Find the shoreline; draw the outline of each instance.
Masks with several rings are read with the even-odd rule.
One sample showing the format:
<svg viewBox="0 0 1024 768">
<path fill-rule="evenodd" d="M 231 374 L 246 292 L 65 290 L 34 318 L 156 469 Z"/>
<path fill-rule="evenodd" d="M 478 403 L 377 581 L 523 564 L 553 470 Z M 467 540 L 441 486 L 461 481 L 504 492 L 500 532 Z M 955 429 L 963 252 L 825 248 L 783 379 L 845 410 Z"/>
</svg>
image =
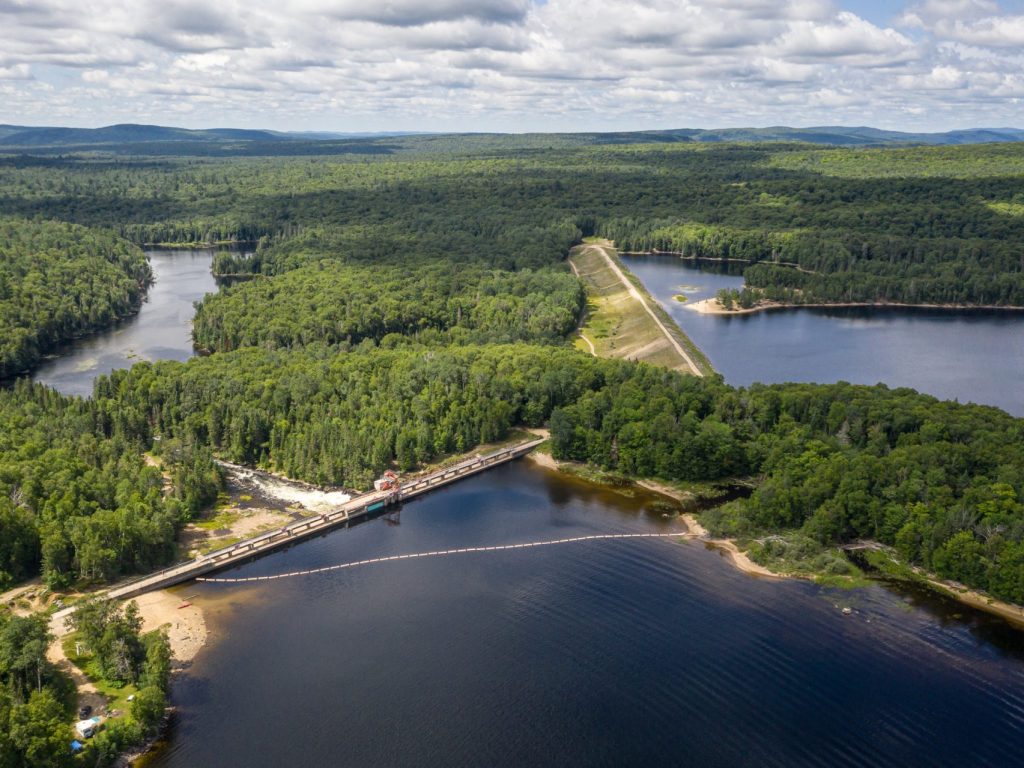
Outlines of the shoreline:
<svg viewBox="0 0 1024 768">
<path fill-rule="evenodd" d="M 925 584 L 942 594 L 948 595 L 960 603 L 976 609 L 999 617 L 1020 630 L 1024 630 L 1024 607 L 1002 601 L 959 583 L 940 579 L 933 574 L 925 572 L 919 572 Z"/>
<path fill-rule="evenodd" d="M 186 669 L 205 646 L 209 636 L 204 614 L 201 608 L 170 589 L 161 589 L 119 602 L 122 607 L 134 601 L 139 610 L 143 633 L 163 628 L 167 630 L 172 659 L 172 672 Z M 48 651 L 51 660 L 57 662 L 66 661 L 71 664 L 63 652 L 62 641 L 69 631 L 65 624 L 66 613 L 60 612 L 51 617 L 49 628 L 55 638 Z M 79 686 L 80 691 L 88 689 L 92 683 L 85 683 Z"/>
<path fill-rule="evenodd" d="M 688 532 L 683 535 L 690 539 L 704 543 L 708 548 L 716 550 L 726 558 L 731 565 L 743 573 L 754 577 L 778 580 L 799 578 L 793 575 L 774 572 L 756 563 L 731 540 L 711 537 L 708 532 L 691 513 L 680 513 L 679 517 L 684 523 Z M 692 499 L 680 491 L 653 480 L 633 480 L 636 485 L 645 489 L 673 499 L 684 504 Z M 526 455 L 525 458 L 540 467 L 565 474 L 562 469 L 562 463 L 555 459 L 549 454 L 539 452 L 535 450 Z"/>
<path fill-rule="evenodd" d="M 209 635 L 203 610 L 184 597 L 168 589 L 143 594 L 126 602 L 134 602 L 138 605 L 143 624 L 142 631 L 147 632 L 157 629 L 166 628 L 172 656 L 172 671 L 178 671 L 187 668 L 207 643 Z"/>
<path fill-rule="evenodd" d="M 129 768 L 154 751 L 166 734 L 177 708 L 171 701 L 173 691 L 196 657 L 208 643 L 209 635 L 203 610 L 169 589 L 163 589 L 141 595 L 125 602 L 135 602 L 138 606 L 143 623 L 142 632 L 166 628 L 171 650 L 171 671 L 167 702 L 161 724 L 154 734 L 141 743 L 121 754 L 113 764 L 118 768 Z"/>
<path fill-rule="evenodd" d="M 996 305 L 954 304 L 918 304 L 902 302 L 878 302 L 792 303 L 763 300 L 748 308 L 725 309 L 715 297 L 692 302 L 686 302 L 681 306 L 699 314 L 720 316 L 747 315 L 765 311 L 807 308 L 814 309 L 846 308 L 903 309 L 921 309 L 955 311 L 979 311 L 1024 312 L 1024 307 Z"/>
<path fill-rule="evenodd" d="M 711 537 L 709 533 L 691 513 L 681 513 L 680 517 L 686 525 L 688 530 L 698 540 L 704 542 L 707 546 L 720 552 L 736 568 L 745 574 L 757 577 L 778 580 L 797 578 L 789 574 L 777 573 L 755 562 L 731 540 Z M 689 500 L 684 494 L 669 486 L 652 480 L 635 480 L 637 485 L 683 503 Z"/>
<path fill-rule="evenodd" d="M 165 628 L 171 652 L 169 691 L 173 691 L 180 676 L 189 668 L 196 657 L 207 644 L 209 636 L 203 610 L 173 590 L 165 589 L 151 592 L 120 602 L 122 606 L 134 601 L 139 609 L 143 633 Z M 86 703 L 98 709 L 109 701 L 79 667 L 65 655 L 62 638 L 69 633 L 63 620 L 55 616 L 51 618 L 49 629 L 55 637 L 46 654 L 49 661 L 71 678 L 75 686 L 76 707 Z M 137 760 L 150 752 L 163 736 L 167 726 L 176 709 L 168 696 L 163 722 L 157 733 L 140 744 L 131 747 L 116 758 L 114 765 L 121 767 L 133 766 Z"/>
<path fill-rule="evenodd" d="M 948 596 L 961 604 L 996 616 L 1006 621 L 1017 629 L 1024 630 L 1024 607 L 1003 601 L 954 581 L 944 580 L 913 565 L 914 572 L 920 576 L 922 582 L 937 593 Z M 814 579 L 813 575 L 807 575 L 775 572 L 754 562 L 730 539 L 713 539 L 691 513 L 682 513 L 682 517 L 689 530 L 710 546 L 721 550 L 735 567 L 747 574 L 776 580 L 795 579 Z M 636 484 L 680 501 L 685 501 L 685 497 L 674 489 L 656 481 L 636 480 Z"/>
<path fill-rule="evenodd" d="M 1019 606 L 1003 601 L 959 583 L 940 579 L 934 574 L 912 567 L 922 583 L 939 594 L 945 595 L 966 606 L 999 617 L 1017 629 L 1024 630 L 1024 606 Z M 709 548 L 719 551 L 731 565 L 743 573 L 754 577 L 775 580 L 799 579 L 814 580 L 814 574 L 785 573 L 773 571 L 766 567 L 756 563 L 729 538 L 713 538 L 692 513 L 684 513 L 679 514 L 687 529 L 687 536 L 693 540 L 701 541 Z M 693 500 L 683 492 L 654 480 L 638 479 L 633 482 L 638 486 L 683 503 Z M 524 457 L 538 466 L 562 473 L 562 464 L 550 455 L 534 451 Z"/>
</svg>

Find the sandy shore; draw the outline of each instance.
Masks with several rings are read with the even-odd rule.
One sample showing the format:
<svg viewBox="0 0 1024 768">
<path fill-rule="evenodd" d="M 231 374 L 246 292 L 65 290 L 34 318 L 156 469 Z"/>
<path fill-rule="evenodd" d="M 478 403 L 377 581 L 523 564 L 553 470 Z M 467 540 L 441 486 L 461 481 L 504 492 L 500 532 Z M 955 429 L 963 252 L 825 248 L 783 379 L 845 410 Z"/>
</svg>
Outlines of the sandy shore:
<svg viewBox="0 0 1024 768">
<path fill-rule="evenodd" d="M 176 667 L 180 668 L 192 661 L 204 645 L 207 638 L 207 629 L 202 610 L 182 598 L 185 593 L 160 590 L 142 595 L 134 599 L 139 608 L 143 623 L 143 632 L 163 628 L 167 630 L 172 655 Z"/>
<path fill-rule="evenodd" d="M 755 576 L 776 579 L 786 578 L 786 575 L 776 573 L 752 561 L 747 554 L 740 550 L 733 540 L 712 538 L 704 527 L 699 523 L 694 515 L 685 513 L 681 516 L 690 533 L 709 546 L 719 551 L 738 569 L 744 573 Z M 684 503 L 692 501 L 692 496 L 664 484 L 649 480 L 641 480 L 636 483 L 643 487 Z"/>
<path fill-rule="evenodd" d="M 939 579 L 918 568 L 913 569 L 929 584 L 944 594 L 948 594 L 963 604 L 998 616 L 1019 628 L 1024 629 L 1024 607 L 1001 601 L 981 592 L 970 589 L 961 583 Z M 711 538 L 707 531 L 692 514 L 685 513 L 681 516 L 690 532 L 710 546 L 725 554 L 732 564 L 744 573 L 764 577 L 778 579 L 793 578 L 793 575 L 776 573 L 752 561 L 732 540 Z M 637 484 L 682 502 L 690 501 L 687 495 L 669 486 L 654 481 L 642 480 Z"/>
<path fill-rule="evenodd" d="M 998 600 L 978 591 L 972 590 L 961 584 L 926 576 L 925 580 L 940 591 L 949 594 L 961 603 L 998 616 L 1020 629 L 1024 629 L 1024 608 Z"/>
<path fill-rule="evenodd" d="M 736 315 L 749 314 L 773 308 L 782 308 L 785 306 L 780 303 L 773 303 L 763 302 L 750 308 L 741 308 L 727 309 L 723 307 L 716 297 L 692 302 L 688 302 L 683 305 L 688 310 L 707 315 Z"/>
<path fill-rule="evenodd" d="M 172 657 L 172 671 L 184 669 L 195 657 L 206 642 L 207 632 L 203 614 L 197 606 L 188 604 L 180 594 L 165 590 L 161 590 L 146 594 L 134 599 L 138 606 L 144 632 L 162 628 L 167 631 Z M 49 628 L 56 638 L 47 650 L 47 659 L 72 679 L 77 690 L 76 708 L 87 704 L 99 713 L 109 701 L 67 657 L 63 648 L 63 638 L 67 633 L 67 628 L 62 616 L 53 616 Z M 141 750 L 136 750 L 119 758 L 118 765 L 128 765 L 136 757 L 148 749 L 148 745 Z"/>
<path fill-rule="evenodd" d="M 956 311 L 982 310 L 986 311 L 993 310 L 1012 312 L 1023 312 L 1024 307 L 992 305 L 944 304 L 917 304 L 897 302 L 847 302 L 825 303 L 788 303 L 766 300 L 761 300 L 751 307 L 727 309 L 723 307 L 716 297 L 683 304 L 685 308 L 700 314 L 713 315 L 743 315 L 772 310 L 807 308 L 826 309 L 832 308 L 921 309 L 932 309 Z"/>
<path fill-rule="evenodd" d="M 525 455 L 525 458 L 529 461 L 545 468 L 555 470 L 559 470 L 559 464 L 550 454 L 544 453 L 535 450 Z"/>
<path fill-rule="evenodd" d="M 681 517 L 687 528 L 687 537 L 699 540 L 724 555 L 734 567 L 747 574 L 765 578 L 779 579 L 788 578 L 784 575 L 776 573 L 752 561 L 732 540 L 712 538 L 707 531 L 692 514 L 683 513 Z M 635 484 L 683 503 L 693 502 L 692 496 L 664 484 L 649 480 L 638 480 Z M 539 466 L 556 471 L 560 469 L 560 463 L 549 454 L 533 451 L 524 457 Z"/>
</svg>

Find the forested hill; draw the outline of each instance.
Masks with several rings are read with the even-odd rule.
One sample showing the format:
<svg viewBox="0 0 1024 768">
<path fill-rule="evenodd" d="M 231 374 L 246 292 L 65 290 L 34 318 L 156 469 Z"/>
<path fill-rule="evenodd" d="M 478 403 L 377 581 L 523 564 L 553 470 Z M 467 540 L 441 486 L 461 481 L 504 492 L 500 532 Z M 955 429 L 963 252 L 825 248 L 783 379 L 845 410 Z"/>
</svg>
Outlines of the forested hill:
<svg viewBox="0 0 1024 768">
<path fill-rule="evenodd" d="M 46 216 L 113 230 L 136 243 L 268 239 L 255 259 L 240 265 L 220 264 L 222 271 L 280 272 L 321 256 L 364 260 L 424 254 L 462 263 L 477 262 L 501 269 L 535 268 L 560 263 L 569 245 L 587 233 L 610 237 L 624 250 L 661 250 L 697 256 L 746 260 L 748 282 L 774 298 L 811 302 L 887 301 L 1024 306 L 1024 144 L 878 149 L 810 149 L 805 145 L 697 144 L 541 147 L 542 136 L 502 138 L 413 137 L 407 147 L 387 155 L 315 158 L 147 160 L 37 159 L 0 161 L 0 213 L 25 217 Z"/>
<path fill-rule="evenodd" d="M 745 260 L 748 283 L 791 301 L 887 300 L 1024 305 L 1024 144 L 883 149 L 821 149 L 802 144 L 738 144 L 676 133 L 629 136 L 429 136 L 326 140 L 235 135 L 187 137 L 121 126 L 105 146 L 76 155 L 60 145 L 0 155 L 0 375 L 21 371 L 65 338 L 107 325 L 137 307 L 150 274 L 141 244 L 247 240 L 255 250 L 218 255 L 214 269 L 238 282 L 197 307 L 194 337 L 210 354 L 179 362 L 141 363 L 97 380 L 92 399 L 70 398 L 24 379 L 0 388 L 0 589 L 38 574 L 51 590 L 81 590 L 172 562 L 181 527 L 214 503 L 223 484 L 216 456 L 307 480 L 365 491 L 385 468 L 406 471 L 505 437 L 514 426 L 550 426 L 553 455 L 590 463 L 618 477 L 708 482 L 745 478 L 757 485 L 752 495 L 704 516 L 713 531 L 751 540 L 754 557 L 798 559 L 814 572 L 853 573 L 836 546 L 865 538 L 886 544 L 903 560 L 1024 605 L 1024 422 L 994 408 L 943 402 L 910 391 L 842 384 L 731 387 L 715 376 L 701 378 L 623 360 L 600 359 L 573 349 L 570 342 L 586 297 L 564 260 L 569 247 L 586 235 L 608 235 L 622 247 Z M 68 712 L 48 691 L 13 700 L 49 677 L 40 649 L 47 645 L 44 619 L 0 619 L 0 683 L 0 721 L 46 720 L 54 765 L 67 757 Z M 144 671 L 138 632 L 111 633 L 98 622 L 83 636 L 102 665 L 104 647 L 131 642 L 140 690 L 129 719 L 93 739 L 90 757 L 116 753 L 128 728 L 157 723 L 164 697 Z M 0 727 L 0 765 L 15 765 L 33 743 L 22 728 L 17 745 Z M 49 133 L 40 142 L 78 139 Z"/>
<path fill-rule="evenodd" d="M 133 243 L 258 240 L 252 255 L 221 254 L 215 269 L 244 279 L 198 307 L 195 338 L 214 354 L 182 364 L 141 365 L 98 382 L 92 401 L 71 400 L 23 383 L 0 398 L 0 569 L 13 579 L 39 572 L 55 587 L 143 570 L 172 557 L 175 530 L 218 491 L 214 453 L 309 480 L 363 488 L 386 466 L 403 469 L 501 437 L 511 425 L 550 423 L 557 455 L 593 462 L 615 473 L 711 481 L 743 473 L 761 479 L 761 491 L 724 513 L 719 526 L 748 535 L 775 530 L 818 547 L 868 536 L 893 544 L 908 559 L 1013 600 L 1024 600 L 1023 422 L 991 408 L 942 403 L 907 391 L 837 385 L 734 388 L 634 364 L 596 360 L 568 346 L 582 303 L 580 284 L 564 264 L 566 250 L 586 234 L 605 234 L 625 246 L 749 260 L 748 279 L 762 286 L 832 300 L 864 295 L 913 301 L 1024 304 L 1023 145 L 881 149 L 841 149 L 687 142 L 632 146 L 541 146 L 542 137 L 484 138 L 458 146 L 448 137 L 418 137 L 388 155 L 262 159 L 14 158 L 0 162 L 0 212 L 19 219 L 18 231 L 63 232 L 138 259 Z M 142 450 L 156 451 L 173 479 L 170 498 L 160 494 L 158 472 L 141 464 Z M 20 276 L 15 307 L 31 319 L 40 306 Z M 95 282 L 74 308 L 107 288 Z"/>
<path fill-rule="evenodd" d="M 520 140 L 515 134 L 428 134 L 413 132 L 366 133 L 324 132 L 285 132 L 268 130 L 219 128 L 197 130 L 154 125 L 119 124 L 97 128 L 43 127 L 0 125 L 0 148 L 40 150 L 54 149 L 97 148 L 120 151 L 127 149 L 146 154 L 175 149 L 171 154 L 188 153 L 188 148 L 180 145 L 192 144 L 191 152 L 197 152 L 196 144 L 220 145 L 225 154 L 246 154 L 256 146 L 265 154 L 276 154 L 271 143 L 289 142 L 294 144 L 321 142 L 327 147 L 323 154 L 331 154 L 331 142 L 358 140 L 368 144 L 381 143 L 413 148 L 425 137 L 437 137 L 456 142 L 468 142 L 479 136 L 512 142 Z M 565 144 L 635 144 L 685 142 L 798 142 L 842 146 L 874 146 L 907 144 L 950 145 L 1024 141 L 1024 130 L 1012 128 L 974 128 L 938 133 L 893 131 L 867 127 L 825 126 L 798 128 L 783 126 L 768 127 L 714 128 L 707 129 L 687 128 L 597 133 L 533 134 L 525 135 Z M 276 153 L 288 154 L 293 150 L 278 146 Z"/>
<path fill-rule="evenodd" d="M 137 309 L 152 275 L 148 262 L 140 249 L 111 233 L 58 222 L 0 219 L 0 380 L 30 368 L 41 356 L 62 342 L 81 334 L 107 326 Z"/>
</svg>

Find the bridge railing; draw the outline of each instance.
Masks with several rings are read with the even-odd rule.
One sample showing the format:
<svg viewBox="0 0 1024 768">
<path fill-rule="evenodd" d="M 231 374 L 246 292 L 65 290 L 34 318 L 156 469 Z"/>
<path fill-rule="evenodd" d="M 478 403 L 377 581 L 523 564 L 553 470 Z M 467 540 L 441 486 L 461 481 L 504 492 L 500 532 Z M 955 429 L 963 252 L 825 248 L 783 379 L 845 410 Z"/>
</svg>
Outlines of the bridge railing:
<svg viewBox="0 0 1024 768">
<path fill-rule="evenodd" d="M 121 592 L 148 581 L 158 581 L 179 573 L 198 569 L 202 566 L 212 566 L 234 555 L 255 553 L 276 542 L 283 536 L 290 537 L 297 533 L 326 526 L 343 516 L 347 518 L 354 512 L 381 500 L 376 492 L 368 492 L 354 497 L 337 509 L 319 516 L 304 518 L 267 533 L 240 541 L 189 560 L 183 561 L 153 572 L 133 577 L 114 586 L 107 593 Z M 539 439 L 515 446 L 501 449 L 490 454 L 469 458 L 414 481 L 401 489 L 401 497 L 410 492 L 419 493 L 441 482 L 525 453 L 543 442 Z"/>
</svg>

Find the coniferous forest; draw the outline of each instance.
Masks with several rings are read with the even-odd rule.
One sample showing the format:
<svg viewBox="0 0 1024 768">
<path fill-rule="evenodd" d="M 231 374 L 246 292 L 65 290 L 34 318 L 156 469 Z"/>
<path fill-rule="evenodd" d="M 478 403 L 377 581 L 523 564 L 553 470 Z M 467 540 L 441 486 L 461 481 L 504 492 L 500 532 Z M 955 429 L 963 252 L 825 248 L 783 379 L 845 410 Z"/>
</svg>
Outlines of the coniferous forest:
<svg viewBox="0 0 1024 768">
<path fill-rule="evenodd" d="M 214 269 L 236 281 L 198 305 L 194 331 L 197 346 L 212 354 L 183 363 L 141 364 L 98 381 L 92 400 L 73 399 L 22 381 L 0 393 L 0 579 L 9 584 L 39 573 L 52 587 L 109 580 L 169 562 L 179 527 L 215 497 L 220 479 L 213 457 L 258 465 L 309 481 L 362 489 L 386 466 L 403 470 L 502 437 L 512 425 L 550 425 L 555 456 L 592 463 L 621 475 L 702 482 L 753 476 L 758 490 L 718 513 L 719 528 L 740 536 L 782 530 L 825 547 L 867 537 L 894 546 L 905 559 L 1010 600 L 1024 602 L 1024 436 L 1021 422 L 995 409 L 942 402 L 913 392 L 837 384 L 734 387 L 632 363 L 591 358 L 572 349 L 568 341 L 584 306 L 583 288 L 564 263 L 567 249 L 586 235 L 609 236 L 620 248 L 742 260 L 749 285 L 788 300 L 1024 305 L 1024 219 L 1020 191 L 1024 152 L 1009 146 L 813 151 L 799 145 L 608 145 L 597 142 L 420 139 L 360 143 L 358 152 L 327 157 L 8 157 L 0 160 L 0 301 L 5 372 L 18 372 L 71 336 L 110 322 L 138 305 L 149 273 L 139 247 L 151 243 L 252 242 L 251 254 L 222 253 Z M 144 450 L 157 454 L 172 481 L 164 495 L 160 473 L 141 459 Z"/>
</svg>

